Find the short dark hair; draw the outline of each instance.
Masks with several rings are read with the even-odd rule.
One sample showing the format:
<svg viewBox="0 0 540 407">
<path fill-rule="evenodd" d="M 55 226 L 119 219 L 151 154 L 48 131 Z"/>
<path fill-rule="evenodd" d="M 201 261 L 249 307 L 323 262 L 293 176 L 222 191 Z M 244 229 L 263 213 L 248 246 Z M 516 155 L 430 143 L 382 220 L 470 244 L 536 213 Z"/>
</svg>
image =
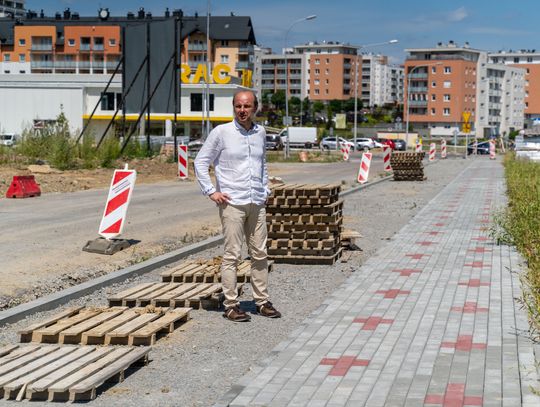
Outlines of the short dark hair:
<svg viewBox="0 0 540 407">
<path fill-rule="evenodd" d="M 241 89 L 236 91 L 235 90 L 232 101 L 234 107 L 234 105 L 236 96 L 241 93 L 250 93 L 253 95 L 254 99 L 254 105 L 257 110 L 258 106 L 258 100 L 257 96 L 255 92 L 249 89 Z"/>
</svg>

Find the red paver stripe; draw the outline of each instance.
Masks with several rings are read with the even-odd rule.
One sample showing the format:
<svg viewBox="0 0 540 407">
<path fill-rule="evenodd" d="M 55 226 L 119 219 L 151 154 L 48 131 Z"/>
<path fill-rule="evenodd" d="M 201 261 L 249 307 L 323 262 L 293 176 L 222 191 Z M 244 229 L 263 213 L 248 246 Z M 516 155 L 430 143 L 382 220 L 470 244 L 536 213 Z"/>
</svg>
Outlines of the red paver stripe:
<svg viewBox="0 0 540 407">
<path fill-rule="evenodd" d="M 441 234 L 444 232 L 436 231 L 428 231 L 430 232 L 425 232 L 423 233 L 427 233 L 431 235 L 436 235 Z"/>
<path fill-rule="evenodd" d="M 490 283 L 482 282 L 481 283 L 479 279 L 470 279 L 469 281 L 465 282 L 459 282 L 458 285 L 473 287 L 486 286 L 490 286 Z"/>
<path fill-rule="evenodd" d="M 423 271 L 419 269 L 411 269 L 405 268 L 403 269 L 395 269 L 391 271 L 394 272 L 399 272 L 400 274 L 400 276 L 409 276 L 413 273 L 420 273 Z"/>
<path fill-rule="evenodd" d="M 490 265 L 485 264 L 481 261 L 474 261 L 471 263 L 467 263 L 463 265 L 471 267 L 475 268 L 478 268 L 489 267 Z"/>
<path fill-rule="evenodd" d="M 472 240 L 481 241 L 485 241 L 489 240 L 489 238 L 484 236 L 480 236 L 482 237 L 477 237 L 470 239 Z"/>
<path fill-rule="evenodd" d="M 446 225 L 443 223 L 435 223 L 434 226 L 441 227 Z"/>
<path fill-rule="evenodd" d="M 406 295 L 410 294 L 410 291 L 408 291 L 404 290 L 404 291 L 397 289 L 390 289 L 388 290 L 379 290 L 375 292 L 378 294 L 384 294 L 384 298 L 396 298 L 397 295 Z"/>
<path fill-rule="evenodd" d="M 411 254 L 407 254 L 404 256 L 411 257 L 411 259 L 419 260 L 423 258 L 422 257 L 426 256 L 430 256 L 428 255 L 417 253 L 413 253 L 415 254 L 409 253 Z"/>
<path fill-rule="evenodd" d="M 457 342 L 442 342 L 440 347 L 447 348 L 453 348 L 457 350 L 470 352 L 472 348 L 473 349 L 485 349 L 487 345 L 484 343 L 473 343 L 473 339 L 471 335 L 463 335 L 458 337 Z"/>
<path fill-rule="evenodd" d="M 488 308 L 482 307 L 478 307 L 476 302 L 465 302 L 464 306 L 462 307 L 452 307 L 451 310 L 454 311 L 466 313 L 467 313 L 488 312 Z"/>
<path fill-rule="evenodd" d="M 436 242 L 428 241 L 420 241 L 416 242 L 416 243 L 423 246 L 429 246 L 433 244 L 436 244 Z"/>
<path fill-rule="evenodd" d="M 484 247 L 476 247 L 473 249 L 468 249 L 468 251 L 471 251 L 477 253 L 491 252 L 492 251 L 491 249 L 487 249 Z"/>
<path fill-rule="evenodd" d="M 482 406 L 483 402 L 483 396 L 465 396 L 465 384 L 459 383 L 449 383 L 447 386 L 446 391 L 444 395 L 431 394 L 425 395 L 424 404 L 430 404 L 441 405 L 444 407 L 453 407 L 476 406 Z"/>
<path fill-rule="evenodd" d="M 368 366 L 370 361 L 362 359 L 357 359 L 353 356 L 343 356 L 339 359 L 331 358 L 323 358 L 320 363 L 320 365 L 330 365 L 334 366 L 329 373 L 330 376 L 345 376 L 346 374 L 352 366 Z"/>
<path fill-rule="evenodd" d="M 384 319 L 380 317 L 370 317 L 368 318 L 357 318 L 353 320 L 353 323 L 362 323 L 364 324 L 361 330 L 375 330 L 378 326 L 380 324 L 391 324 L 395 321 L 392 319 Z"/>
</svg>

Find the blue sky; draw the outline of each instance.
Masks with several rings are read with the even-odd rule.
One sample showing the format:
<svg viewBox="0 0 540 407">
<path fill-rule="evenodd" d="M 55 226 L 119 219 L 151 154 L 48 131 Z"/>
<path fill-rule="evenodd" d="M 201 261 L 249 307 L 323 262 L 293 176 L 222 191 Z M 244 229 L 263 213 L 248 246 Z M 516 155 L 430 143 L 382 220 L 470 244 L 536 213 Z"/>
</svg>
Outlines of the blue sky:
<svg viewBox="0 0 540 407">
<path fill-rule="evenodd" d="M 381 42 L 395 38 L 399 40 L 398 44 L 372 48 L 368 51 L 389 55 L 394 63 L 402 63 L 406 55 L 403 49 L 434 46 L 438 42 L 453 40 L 462 45 L 467 40 L 473 48 L 491 51 L 515 49 L 540 49 L 540 26 L 537 19 L 538 0 L 522 0 L 510 2 L 501 2 L 494 0 L 445 1 L 435 0 L 380 0 L 376 1 L 354 0 L 269 0 L 265 1 L 213 0 L 211 4 L 212 15 L 228 15 L 231 11 L 238 15 L 246 15 L 252 18 L 258 44 L 272 48 L 279 53 L 284 44 L 285 33 L 294 20 L 313 14 L 317 15 L 317 19 L 296 24 L 289 34 L 288 41 L 289 46 L 310 41 L 338 41 L 357 45 Z M 48 16 L 67 7 L 85 16 L 96 15 L 99 7 L 108 7 L 112 15 L 123 15 L 128 11 L 136 12 L 141 6 L 155 15 L 162 15 L 166 7 L 171 9 L 182 8 L 185 14 L 206 13 L 207 1 L 186 0 L 182 1 L 152 0 L 137 1 L 117 0 L 102 1 L 84 0 L 26 0 L 26 7 L 37 11 L 43 9 Z"/>
</svg>

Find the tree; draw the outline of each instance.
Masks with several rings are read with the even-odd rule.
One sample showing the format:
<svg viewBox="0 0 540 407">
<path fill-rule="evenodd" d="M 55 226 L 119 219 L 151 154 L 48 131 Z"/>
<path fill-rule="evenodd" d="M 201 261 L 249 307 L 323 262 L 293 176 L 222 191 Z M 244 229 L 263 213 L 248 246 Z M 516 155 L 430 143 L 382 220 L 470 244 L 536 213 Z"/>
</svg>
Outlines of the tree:
<svg viewBox="0 0 540 407">
<path fill-rule="evenodd" d="M 341 112 L 343 109 L 343 101 L 339 100 L 331 100 L 329 103 L 330 106 L 333 112 Z"/>
<path fill-rule="evenodd" d="M 333 110 L 331 105 L 330 102 L 327 106 L 327 117 L 326 128 L 328 129 L 332 128 L 334 124 L 333 121 Z"/>
<path fill-rule="evenodd" d="M 301 101 L 300 98 L 296 97 L 297 96 L 292 96 L 289 100 L 289 105 L 291 112 L 294 111 L 295 113 L 299 113 Z"/>
<path fill-rule="evenodd" d="M 305 97 L 303 101 L 302 102 L 302 107 L 304 112 L 309 112 L 312 104 L 311 103 L 308 97 Z"/>
<path fill-rule="evenodd" d="M 278 90 L 273 94 L 271 98 L 271 102 L 276 108 L 277 109 L 284 109 L 285 107 L 285 92 L 282 90 Z"/>
<path fill-rule="evenodd" d="M 313 110 L 315 113 L 319 113 L 323 111 L 324 107 L 324 104 L 320 101 L 315 101 L 312 106 Z"/>
<path fill-rule="evenodd" d="M 354 98 L 349 98 L 344 104 L 344 110 L 347 112 L 354 112 Z M 357 110 L 359 110 L 363 108 L 363 105 L 361 100 L 357 98 Z"/>
</svg>

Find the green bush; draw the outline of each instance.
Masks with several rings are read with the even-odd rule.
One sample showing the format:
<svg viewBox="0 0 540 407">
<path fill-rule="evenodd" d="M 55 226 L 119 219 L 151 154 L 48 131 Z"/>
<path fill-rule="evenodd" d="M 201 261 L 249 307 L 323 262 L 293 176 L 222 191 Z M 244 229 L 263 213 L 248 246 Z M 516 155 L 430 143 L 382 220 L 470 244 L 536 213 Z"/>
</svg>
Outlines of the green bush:
<svg viewBox="0 0 540 407">
<path fill-rule="evenodd" d="M 515 245 L 527 261 L 528 267 L 526 274 L 522 277 L 524 302 L 529 312 L 531 323 L 537 335 L 540 335 L 540 218 L 538 214 L 540 210 L 540 163 L 515 158 L 515 154 L 507 154 L 504 161 L 507 186 L 508 206 L 504 223 Z"/>
</svg>

